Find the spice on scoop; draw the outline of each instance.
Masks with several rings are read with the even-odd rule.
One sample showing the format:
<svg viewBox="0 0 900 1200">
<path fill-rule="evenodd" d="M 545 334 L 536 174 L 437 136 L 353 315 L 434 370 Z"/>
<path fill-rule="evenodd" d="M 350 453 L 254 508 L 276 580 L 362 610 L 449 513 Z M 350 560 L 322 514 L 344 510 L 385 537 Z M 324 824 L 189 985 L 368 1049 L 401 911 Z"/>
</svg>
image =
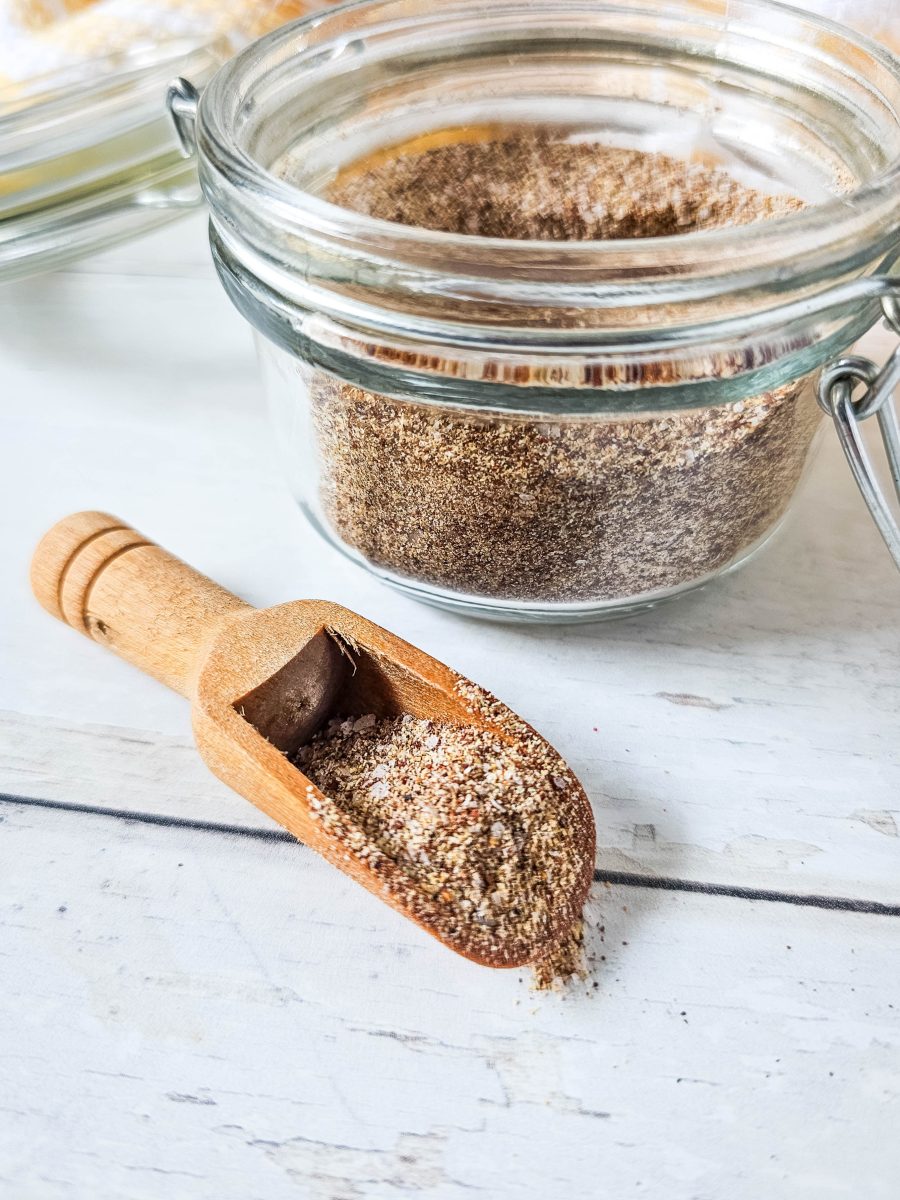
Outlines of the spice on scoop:
<svg viewBox="0 0 900 1200">
<path fill-rule="evenodd" d="M 553 948 L 553 966 L 541 966 L 541 977 L 578 973 L 579 956 L 558 957 L 556 947 L 580 921 L 579 897 L 584 873 L 582 792 L 576 777 L 547 743 L 480 689 L 465 685 L 465 697 L 509 737 L 487 728 L 403 717 L 352 716 L 334 718 L 297 755 L 298 766 L 320 791 L 309 800 L 313 817 L 360 855 L 391 890 L 402 893 L 406 907 L 454 940 L 463 939 L 489 957 L 544 943 Z"/>
</svg>

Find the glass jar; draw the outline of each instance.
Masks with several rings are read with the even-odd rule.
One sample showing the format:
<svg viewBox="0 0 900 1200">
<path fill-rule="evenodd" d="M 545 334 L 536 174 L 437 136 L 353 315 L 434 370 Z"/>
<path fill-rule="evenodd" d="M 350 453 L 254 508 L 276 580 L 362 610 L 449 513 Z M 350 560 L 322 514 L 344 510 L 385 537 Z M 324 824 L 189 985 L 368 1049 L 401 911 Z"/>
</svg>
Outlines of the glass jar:
<svg viewBox="0 0 900 1200">
<path fill-rule="evenodd" d="M 676 0 L 672 3 L 602 4 L 571 0 L 444 0 L 375 0 L 331 11 L 264 37 L 218 71 L 200 99 L 183 80 L 173 92 L 181 140 L 199 159 L 214 260 L 229 296 L 254 327 L 281 455 L 302 510 L 330 542 L 388 582 L 423 600 L 487 616 L 560 621 L 629 613 L 686 591 L 747 560 L 777 528 L 804 473 L 825 406 L 845 438 L 847 452 L 888 541 L 896 535 L 858 439 L 858 420 L 876 410 L 890 442 L 890 373 L 851 359 L 820 373 L 893 305 L 893 267 L 900 251 L 900 63 L 887 51 L 836 25 L 762 0 Z M 755 224 L 592 240 L 523 240 L 403 224 L 331 203 L 329 189 L 354 163 L 383 161 L 399 147 L 471 142 L 535 126 L 570 144 L 578 140 L 723 167 L 762 193 L 799 195 L 805 207 Z"/>
</svg>

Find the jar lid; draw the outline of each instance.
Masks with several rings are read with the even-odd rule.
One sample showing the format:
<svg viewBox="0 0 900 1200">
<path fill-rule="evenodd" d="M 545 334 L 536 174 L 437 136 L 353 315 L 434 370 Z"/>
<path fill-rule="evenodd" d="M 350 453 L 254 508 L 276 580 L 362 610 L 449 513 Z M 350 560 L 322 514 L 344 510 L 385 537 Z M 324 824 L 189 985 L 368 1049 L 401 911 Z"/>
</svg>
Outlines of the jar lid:
<svg viewBox="0 0 900 1200">
<path fill-rule="evenodd" d="M 202 44 L 174 38 L 152 48 L 121 52 L 92 64 L 90 78 L 70 68 L 30 81 L 27 87 L 0 97 L 0 282 L 53 268 L 156 227 L 202 202 L 194 165 L 186 161 L 165 107 L 166 86 L 172 77 L 186 72 L 203 84 L 231 52 L 225 40 Z"/>
</svg>

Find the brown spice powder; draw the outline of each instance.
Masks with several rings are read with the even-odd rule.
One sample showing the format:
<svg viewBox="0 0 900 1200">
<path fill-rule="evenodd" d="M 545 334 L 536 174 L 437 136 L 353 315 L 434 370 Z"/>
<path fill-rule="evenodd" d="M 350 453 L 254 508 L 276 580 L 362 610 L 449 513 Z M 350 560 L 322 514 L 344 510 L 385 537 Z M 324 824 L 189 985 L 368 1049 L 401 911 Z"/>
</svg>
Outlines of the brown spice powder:
<svg viewBox="0 0 900 1200">
<path fill-rule="evenodd" d="M 820 416 L 808 379 L 735 403 L 667 415 L 621 419 L 485 416 L 474 411 L 391 399 L 315 371 L 311 380 L 312 415 L 322 468 L 320 495 L 324 515 L 340 538 L 376 566 L 414 581 L 468 595 L 551 604 L 625 599 L 690 583 L 724 567 L 759 540 L 779 519 L 799 479 Z M 329 197 L 350 208 L 399 222 L 455 232 L 514 238 L 573 239 L 664 235 L 767 219 L 803 206 L 794 196 L 769 196 L 745 186 L 720 169 L 649 153 L 560 140 L 549 133 L 522 131 L 479 141 L 454 140 L 356 165 L 334 181 Z"/>
<path fill-rule="evenodd" d="M 434 136 L 431 148 L 425 139 L 345 169 L 330 186 L 329 199 L 349 209 L 402 224 L 447 232 L 519 240 L 572 241 L 663 236 L 744 224 L 802 209 L 802 201 L 791 195 L 770 195 L 740 183 L 724 169 L 658 154 L 563 139 L 548 129 L 484 132 L 472 140 Z"/>
<path fill-rule="evenodd" d="M 614 421 L 493 418 L 393 400 L 320 376 L 313 385 L 313 412 L 322 465 L 320 496 L 324 512 L 338 535 L 373 564 L 414 580 L 477 596 L 537 602 L 580 602 L 621 598 L 677 586 L 722 568 L 765 534 L 782 513 L 798 481 L 820 414 L 808 385 L 786 387 L 739 404 L 667 416 Z"/>
<path fill-rule="evenodd" d="M 491 958 L 543 947 L 554 940 L 569 944 L 569 930 L 578 922 L 593 863 L 584 859 L 585 832 L 580 785 L 562 759 L 540 738 L 479 689 L 470 688 L 467 699 L 499 716 L 505 737 L 475 725 L 455 725 L 411 718 L 368 715 L 333 719 L 298 755 L 297 764 L 324 794 L 311 799 L 313 817 L 338 836 L 395 892 L 416 916 L 444 936 Z M 573 973 L 578 964 L 571 952 L 539 967 L 542 979 Z"/>
<path fill-rule="evenodd" d="M 532 965 L 533 986 L 535 990 L 559 990 L 573 979 L 585 979 L 587 975 L 587 966 L 584 945 L 584 927 L 582 921 L 577 921 L 558 942 L 550 954 Z"/>
</svg>

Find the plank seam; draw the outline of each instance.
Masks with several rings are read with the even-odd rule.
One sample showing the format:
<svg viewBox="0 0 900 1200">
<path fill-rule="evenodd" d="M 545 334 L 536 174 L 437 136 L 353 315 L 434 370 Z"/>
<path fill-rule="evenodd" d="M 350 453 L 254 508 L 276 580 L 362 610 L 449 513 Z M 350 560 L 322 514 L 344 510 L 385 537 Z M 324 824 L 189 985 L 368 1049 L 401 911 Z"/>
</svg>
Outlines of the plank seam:
<svg viewBox="0 0 900 1200">
<path fill-rule="evenodd" d="M 103 816 L 115 819 L 164 827 L 183 828 L 197 831 L 218 833 L 252 838 L 256 840 L 292 842 L 299 844 L 296 838 L 285 830 L 253 829 L 238 825 L 156 814 L 142 811 L 128 812 L 101 806 L 69 803 L 0 792 L 0 804 L 20 805 L 82 814 Z"/>
<path fill-rule="evenodd" d="M 845 912 L 854 912 L 875 915 L 900 917 L 900 904 L 891 904 L 870 900 L 790 892 L 737 885 L 719 884 L 668 877 L 597 869 L 594 874 L 595 882 L 640 888 L 663 890 L 787 904 Z"/>
<path fill-rule="evenodd" d="M 790 892 L 737 885 L 720 884 L 632 872 L 610 871 L 599 868 L 594 871 L 594 882 L 619 886 L 687 893 L 817 908 L 828 911 L 851 912 L 873 915 L 900 917 L 900 904 L 888 904 L 879 901 Z M 259 841 L 301 843 L 285 830 L 252 829 L 242 826 L 141 812 L 127 812 L 100 806 L 76 804 L 0 792 L 0 804 L 16 805 L 106 817 L 143 824 L 244 837 Z"/>
</svg>

